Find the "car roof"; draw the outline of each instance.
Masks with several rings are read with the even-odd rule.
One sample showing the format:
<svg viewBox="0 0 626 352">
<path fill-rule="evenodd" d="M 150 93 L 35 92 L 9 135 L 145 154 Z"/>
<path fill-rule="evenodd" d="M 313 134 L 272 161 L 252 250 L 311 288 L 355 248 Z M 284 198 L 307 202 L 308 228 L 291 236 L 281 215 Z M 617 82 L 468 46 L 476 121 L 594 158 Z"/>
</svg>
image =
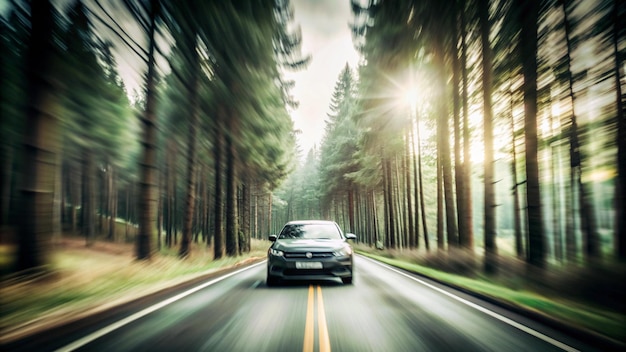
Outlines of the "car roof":
<svg viewBox="0 0 626 352">
<path fill-rule="evenodd" d="M 313 224 L 331 224 L 336 225 L 336 222 L 328 220 L 293 220 L 295 221 L 290 221 L 285 224 L 288 225 L 294 225 Z"/>
</svg>

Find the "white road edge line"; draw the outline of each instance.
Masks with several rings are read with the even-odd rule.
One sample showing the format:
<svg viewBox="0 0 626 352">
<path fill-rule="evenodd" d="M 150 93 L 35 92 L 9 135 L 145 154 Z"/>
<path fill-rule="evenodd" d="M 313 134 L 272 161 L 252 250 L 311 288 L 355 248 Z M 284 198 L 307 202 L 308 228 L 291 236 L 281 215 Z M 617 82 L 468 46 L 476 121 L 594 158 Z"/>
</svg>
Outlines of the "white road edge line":
<svg viewBox="0 0 626 352">
<path fill-rule="evenodd" d="M 509 325 L 529 334 L 565 351 L 574 352 L 580 351 L 572 347 L 550 337 L 517 322 L 478 305 L 439 288 L 426 282 L 396 269 L 388 265 L 363 256 L 359 256 L 362 258 L 379 265 L 417 282 L 462 303 L 482 312 Z"/>
<path fill-rule="evenodd" d="M 159 303 L 144 309 L 127 317 L 112 324 L 102 328 L 70 344 L 55 350 L 58 352 L 72 351 L 82 347 L 87 344 L 124 326 L 177 301 L 196 292 L 230 277 L 265 263 L 264 261 L 241 269 L 217 278 L 172 297 Z"/>
</svg>

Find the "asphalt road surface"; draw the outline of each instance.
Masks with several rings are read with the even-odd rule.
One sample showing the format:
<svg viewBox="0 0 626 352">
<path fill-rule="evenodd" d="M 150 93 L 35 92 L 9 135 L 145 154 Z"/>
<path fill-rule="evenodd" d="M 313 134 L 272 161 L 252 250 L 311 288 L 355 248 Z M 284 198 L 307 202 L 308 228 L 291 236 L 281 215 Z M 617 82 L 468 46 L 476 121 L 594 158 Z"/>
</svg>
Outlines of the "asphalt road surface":
<svg viewBox="0 0 626 352">
<path fill-rule="evenodd" d="M 265 262 L 205 281 L 198 285 L 143 304 L 128 312 L 115 314 L 97 322 L 81 322 L 81 328 L 60 330 L 11 346 L 13 350 L 46 351 L 248 351 L 513 351 L 594 351 L 592 347 L 537 323 L 426 280 L 361 257 L 356 257 L 354 285 L 344 285 L 339 281 L 293 282 L 270 288 L 265 285 Z"/>
</svg>

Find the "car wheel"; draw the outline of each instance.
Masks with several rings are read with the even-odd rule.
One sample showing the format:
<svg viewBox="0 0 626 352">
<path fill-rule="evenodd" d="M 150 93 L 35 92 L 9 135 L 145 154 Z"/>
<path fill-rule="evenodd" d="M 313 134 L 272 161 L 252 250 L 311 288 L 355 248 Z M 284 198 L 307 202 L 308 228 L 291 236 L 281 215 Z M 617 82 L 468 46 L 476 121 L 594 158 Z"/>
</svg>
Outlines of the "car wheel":
<svg viewBox="0 0 626 352">
<path fill-rule="evenodd" d="M 352 284 L 353 282 L 353 277 L 351 276 L 349 277 L 345 277 L 341 278 L 342 282 L 345 284 Z"/>
<path fill-rule="evenodd" d="M 269 286 L 275 286 L 279 283 L 279 279 L 275 276 L 271 275 L 268 272 L 266 279 L 266 285 Z"/>
</svg>

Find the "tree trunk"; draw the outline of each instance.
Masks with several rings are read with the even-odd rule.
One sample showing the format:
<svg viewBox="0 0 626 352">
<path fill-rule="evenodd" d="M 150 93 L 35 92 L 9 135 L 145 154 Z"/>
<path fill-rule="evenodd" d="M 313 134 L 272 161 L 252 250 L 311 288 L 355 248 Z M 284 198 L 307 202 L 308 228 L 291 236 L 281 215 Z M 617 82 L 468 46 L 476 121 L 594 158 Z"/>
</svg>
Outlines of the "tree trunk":
<svg viewBox="0 0 626 352">
<path fill-rule="evenodd" d="M 497 234 L 496 229 L 496 211 L 493 150 L 493 138 L 492 87 L 492 56 L 491 45 L 489 39 L 490 32 L 489 15 L 489 5 L 488 0 L 478 0 L 478 7 L 480 27 L 481 32 L 483 81 L 482 79 L 484 120 L 483 121 L 484 137 L 484 151 L 485 155 L 484 162 L 484 225 L 485 229 L 484 242 L 485 252 L 484 263 L 486 272 L 490 273 L 497 270 L 495 260 L 497 253 L 496 238 Z"/>
<path fill-rule="evenodd" d="M 444 226 L 444 210 L 443 187 L 443 176 L 441 161 L 441 152 L 439 147 L 437 153 L 437 160 L 436 164 L 437 172 L 437 181 L 436 179 L 437 187 L 437 249 L 441 251 L 445 249 Z"/>
<path fill-rule="evenodd" d="M 561 223 L 559 215 L 560 203 L 560 195 L 558 191 L 560 183 L 557 182 L 559 173 L 560 172 L 558 155 L 559 151 L 558 146 L 550 145 L 551 160 L 550 167 L 552 179 L 551 187 L 552 211 L 553 223 L 552 221 L 553 231 L 554 251 L 555 259 L 559 262 L 563 261 L 563 257 L 562 237 L 560 225 Z M 552 121 L 551 123 L 551 130 L 552 128 Z"/>
<path fill-rule="evenodd" d="M 416 113 L 417 149 L 417 155 L 419 186 L 419 195 L 421 214 L 422 227 L 423 227 L 424 244 L 427 251 L 430 250 L 428 230 L 427 231 L 426 212 L 424 195 L 423 178 L 422 170 L 421 151 L 421 134 L 419 126 L 419 115 L 420 114 Z"/>
<path fill-rule="evenodd" d="M 384 214 L 383 212 L 384 226 L 384 234 L 383 232 L 384 237 L 382 241 L 385 247 L 390 247 L 389 235 L 391 231 L 390 227 L 389 216 L 390 211 L 389 210 L 389 194 L 387 190 L 387 184 L 388 180 L 386 176 L 386 163 L 384 159 L 385 158 L 381 158 L 381 167 L 382 183 L 383 191 L 382 189 L 383 201 L 383 208 Z"/>
<path fill-rule="evenodd" d="M 410 167 L 411 162 L 410 158 L 411 138 L 410 139 L 411 133 L 410 129 L 406 129 L 405 134 L 404 169 L 404 173 L 406 196 L 406 207 L 407 229 L 408 242 L 407 243 L 408 247 L 412 249 L 416 247 L 416 238 L 414 220 L 414 215 L 412 195 L 413 196 Z M 412 126 L 412 120 L 410 125 Z"/>
<path fill-rule="evenodd" d="M 229 120 L 229 128 L 226 134 L 226 151 L 227 155 L 226 160 L 226 240 L 226 254 L 229 256 L 236 256 L 239 252 L 238 233 L 237 208 L 236 196 L 237 192 L 237 186 L 235 167 L 236 167 L 235 162 L 236 155 L 233 134 L 235 133 L 234 118 L 231 113 L 231 117 Z"/>
<path fill-rule="evenodd" d="M 63 166 L 62 154 L 60 151 L 56 156 L 56 173 L 54 176 L 54 186 L 53 209 L 53 222 L 52 245 L 56 245 L 60 243 L 60 240 L 62 236 L 63 208 L 64 189 L 63 188 Z"/>
<path fill-rule="evenodd" d="M 622 35 L 624 22 L 620 20 L 620 15 L 623 15 L 623 10 L 620 14 L 620 3 L 623 7 L 621 0 L 613 0 L 613 46 L 615 62 L 614 69 L 615 88 L 616 93 L 617 147 L 617 166 L 618 174 L 616 180 L 616 186 L 615 213 L 616 221 L 614 237 L 615 247 L 615 254 L 617 258 L 622 261 L 626 261 L 626 114 L 624 110 L 624 106 L 621 83 L 622 77 L 620 70 L 622 66 L 622 58 L 619 53 L 619 43 L 624 39 Z"/>
<path fill-rule="evenodd" d="M 18 234 L 18 244 L 16 270 L 37 269 L 48 262 L 47 253 L 52 232 L 54 219 L 52 212 L 54 189 L 54 176 L 56 172 L 56 155 L 58 151 L 57 131 L 58 121 L 54 105 L 55 82 L 50 78 L 55 58 L 52 36 L 53 23 L 52 6 L 49 1 L 42 0 L 31 3 L 31 18 L 32 28 L 28 45 L 27 72 L 29 99 L 26 114 L 26 127 L 23 142 L 21 185 L 21 201 Z"/>
<path fill-rule="evenodd" d="M 2 152 L 3 154 L 2 159 L 3 163 L 0 177 L 2 181 L 1 190 L 0 217 L 0 225 L 5 225 L 9 224 L 9 214 L 11 198 L 11 190 L 13 171 L 14 148 L 12 144 L 6 141 L 2 146 Z"/>
<path fill-rule="evenodd" d="M 411 125 L 412 127 L 410 133 L 412 147 L 413 181 L 413 190 L 415 202 L 414 219 L 414 224 L 415 226 L 413 234 L 415 235 L 414 244 L 415 248 L 419 248 L 420 226 L 419 216 L 420 212 L 419 181 L 418 171 L 417 156 L 418 151 L 416 144 L 416 137 L 414 131 L 415 129 L 413 121 Z"/>
<path fill-rule="evenodd" d="M 166 168 L 167 172 L 166 178 L 167 188 L 166 195 L 167 193 L 167 219 L 165 244 L 169 248 L 173 245 L 174 237 L 174 233 L 176 230 L 175 224 L 176 208 L 176 175 L 176 157 L 177 151 L 176 142 L 174 139 L 170 139 L 167 144 L 167 164 Z"/>
<path fill-rule="evenodd" d="M 354 193 L 354 188 L 352 184 L 349 186 L 348 193 L 348 209 L 349 227 L 348 231 L 351 233 L 355 233 L 355 224 Z"/>
<path fill-rule="evenodd" d="M 214 154 L 214 185 L 215 189 L 214 200 L 214 259 L 221 259 L 225 254 L 224 241 L 225 243 L 223 228 L 223 213 L 224 207 L 222 189 L 222 174 L 221 169 L 223 149 L 223 136 L 221 126 L 216 126 L 215 131 L 215 139 L 213 148 Z M 218 117 L 219 121 L 224 121 L 225 117 L 224 107 L 221 105 Z"/>
<path fill-rule="evenodd" d="M 391 161 L 386 157 L 383 161 L 386 183 L 386 188 L 385 192 L 387 195 L 387 214 L 386 223 L 388 223 L 388 232 L 386 235 L 387 237 L 388 247 L 392 248 L 396 248 L 395 235 L 396 237 L 395 228 L 395 214 L 393 200 L 393 191 L 391 171 Z"/>
<path fill-rule="evenodd" d="M 104 232 L 104 220 L 108 214 L 107 215 L 108 207 L 109 187 L 107 180 L 106 169 L 106 160 L 105 162 L 105 171 L 101 171 L 98 165 L 94 165 L 94 196 L 96 200 L 96 205 L 94 209 L 94 215 L 97 220 L 98 231 L 97 232 L 98 235 L 102 235 Z"/>
<path fill-rule="evenodd" d="M 514 100 L 513 102 L 514 96 L 512 93 L 509 84 L 510 107 L 509 105 L 510 120 L 512 154 L 511 169 L 513 187 L 512 189 L 514 206 L 513 208 L 514 226 L 514 233 L 516 254 L 518 258 L 523 259 L 527 258 L 524 249 L 523 236 L 521 226 L 519 199 L 519 186 L 517 178 L 517 162 L 516 139 L 515 120 L 513 112 Z"/>
<path fill-rule="evenodd" d="M 536 267 L 543 268 L 545 264 L 545 245 L 539 177 L 538 160 L 537 109 L 537 41 L 539 6 L 538 1 L 530 1 L 518 0 L 518 5 L 520 9 L 520 21 L 521 25 L 520 42 L 520 51 L 524 81 L 522 87 L 524 95 L 525 138 L 527 193 L 527 207 L 529 250 L 528 263 Z"/>
<path fill-rule="evenodd" d="M 473 223 L 472 185 L 471 177 L 472 173 L 471 153 L 469 121 L 468 73 L 467 66 L 467 49 L 466 38 L 467 34 L 466 32 L 467 26 L 464 8 L 461 12 L 461 28 L 462 32 L 461 43 L 462 48 L 461 61 L 461 67 L 463 91 L 462 94 L 463 118 L 463 163 L 464 167 L 463 178 L 464 176 L 463 185 L 464 199 L 465 203 L 464 207 L 464 223 L 466 227 L 467 245 L 468 248 L 474 248 Z"/>
<path fill-rule="evenodd" d="M 142 117 L 143 137 L 143 151 L 140 174 L 139 221 L 139 232 L 137 236 L 136 253 L 137 260 L 146 260 L 151 258 L 153 250 L 152 247 L 152 241 L 155 236 L 155 220 L 157 200 L 156 190 L 157 186 L 156 181 L 157 163 L 156 165 L 157 140 L 156 135 L 157 131 L 156 124 L 156 103 L 157 99 L 156 90 L 156 64 L 155 59 L 156 21 L 160 11 L 158 0 L 150 0 L 150 21 L 149 36 L 148 65 L 146 79 L 146 106 L 144 116 Z"/>
<path fill-rule="evenodd" d="M 373 220 L 371 226 L 371 244 L 374 244 L 378 249 L 379 243 L 378 228 L 379 224 L 376 206 L 375 196 L 376 197 L 375 191 L 371 190 L 373 191 L 368 192 L 368 212 Z"/>
<path fill-rule="evenodd" d="M 191 56 L 190 69 L 190 73 L 189 77 L 190 81 L 188 90 L 190 109 L 191 107 L 188 133 L 187 168 L 187 180 L 184 221 L 181 237 L 181 246 L 179 252 L 179 257 L 184 258 L 188 257 L 190 253 L 190 241 L 192 236 L 196 197 L 196 162 L 197 148 L 196 137 L 198 129 L 200 109 L 198 95 L 199 84 L 200 64 L 196 46 L 196 33 L 193 33 L 192 38 L 188 38 L 187 47 Z"/>
<path fill-rule="evenodd" d="M 575 95 L 573 89 L 574 82 L 571 67 L 571 54 L 572 50 L 570 22 L 569 23 L 567 8 L 564 0 L 560 1 L 563 14 L 563 20 L 567 49 L 566 60 L 567 68 L 566 73 L 568 81 L 568 92 L 570 99 L 572 111 L 570 125 L 568 130 L 569 134 L 570 148 L 570 161 L 571 171 L 573 175 L 573 184 L 578 187 L 579 195 L 579 206 L 581 225 L 581 229 L 584 242 L 584 252 L 588 259 L 598 258 L 600 254 L 599 238 L 596 232 L 595 215 L 590 199 L 589 191 L 586 186 L 582 181 L 582 158 L 580 150 L 580 139 L 575 108 Z"/>
<path fill-rule="evenodd" d="M 61 190 L 61 219 L 60 217 L 61 230 L 63 230 L 63 224 L 68 222 L 69 216 L 70 216 L 67 210 L 68 202 L 70 202 L 71 192 L 71 184 L 70 177 L 71 173 L 70 162 L 64 159 L 61 163 L 61 183 L 62 181 Z"/>
<path fill-rule="evenodd" d="M 465 222 L 466 218 L 465 213 L 466 211 L 464 207 L 467 203 L 465 200 L 466 194 L 463 183 L 465 179 L 464 173 L 465 169 L 462 162 L 461 156 L 461 127 L 460 122 L 461 98 L 459 93 L 461 76 L 457 45 L 459 36 L 457 26 L 453 24 L 453 40 L 451 44 L 452 76 L 453 112 L 454 136 L 454 167 L 455 175 L 456 197 L 458 232 L 458 246 L 471 252 L 472 248 L 468 246 L 469 244 L 467 224 Z M 455 18 L 458 18 L 458 14 L 463 11 L 455 1 Z"/>
<path fill-rule="evenodd" d="M 272 228 L 272 191 L 268 192 L 268 205 L 267 224 L 268 228 L 267 229 L 267 233 L 269 234 L 273 233 Z"/>
<path fill-rule="evenodd" d="M 130 203 L 131 195 L 131 187 L 132 183 L 130 181 L 126 189 L 126 214 L 125 219 L 126 217 L 125 226 L 125 242 L 129 242 L 129 226 L 131 222 L 131 201 Z"/>
<path fill-rule="evenodd" d="M 159 252 L 163 247 L 163 235 L 164 223 L 165 201 L 165 197 L 167 197 L 165 182 L 165 169 L 167 166 L 164 161 L 158 173 L 158 188 L 157 221 L 157 247 Z M 167 149 L 165 152 L 164 159 L 167 158 Z"/>
<path fill-rule="evenodd" d="M 95 179 L 95 164 L 92 151 L 88 148 L 84 146 L 83 153 L 83 160 L 82 164 L 83 168 L 82 174 L 83 178 L 82 204 L 81 208 L 82 222 L 82 233 L 85 237 L 87 247 L 90 246 L 95 242 L 95 229 L 96 225 L 95 221 L 96 211 Z"/>
<path fill-rule="evenodd" d="M 398 161 L 398 157 L 399 156 L 395 155 L 393 165 L 394 163 L 393 191 L 395 202 L 394 201 L 396 216 L 396 247 L 402 250 L 405 245 L 406 227 L 405 229 L 404 202 L 403 204 L 404 197 L 402 196 L 401 187 L 402 182 L 401 177 L 403 173 L 401 172 L 400 167 L 401 162 Z"/>
<path fill-rule="evenodd" d="M 443 151 L 442 168 L 442 176 L 444 191 L 446 224 L 447 240 L 449 248 L 458 247 L 459 243 L 458 238 L 458 230 L 453 187 L 450 154 L 448 120 L 446 110 L 442 110 L 442 130 L 444 132 L 442 140 Z"/>
<path fill-rule="evenodd" d="M 252 230 L 254 237 L 258 239 L 261 238 L 259 228 L 259 194 L 260 190 L 257 182 L 255 182 L 254 185 L 253 200 L 254 198 L 253 209 L 253 225 L 252 223 L 253 228 Z"/>
<path fill-rule="evenodd" d="M 195 191 L 195 200 L 193 220 L 193 239 L 194 243 L 198 243 L 198 242 L 202 228 L 203 217 L 202 208 L 202 197 L 203 193 L 201 180 L 202 174 L 202 167 L 200 164 L 200 167 L 196 167 L 196 171 L 195 184 L 196 182 Z"/>
<path fill-rule="evenodd" d="M 185 210 L 183 226 L 181 237 L 181 246 L 179 252 L 179 257 L 184 258 L 188 257 L 190 253 L 190 245 L 193 229 L 193 222 L 195 209 L 196 193 L 196 172 L 195 168 L 196 162 L 196 142 L 195 144 L 197 127 L 197 112 L 193 111 L 192 114 L 192 122 L 190 120 L 187 156 L 187 180 L 185 204 Z"/>
<path fill-rule="evenodd" d="M 109 199 L 108 203 L 109 211 L 109 222 L 108 237 L 110 241 L 115 241 L 115 228 L 117 213 L 116 214 L 117 208 L 117 190 L 115 186 L 114 168 L 113 165 L 109 165 L 108 179 L 109 189 Z"/>
<path fill-rule="evenodd" d="M 450 155 L 448 116 L 448 111 L 446 103 L 446 89 L 444 80 L 440 79 L 436 84 L 436 94 L 438 98 L 436 103 L 437 127 L 437 152 L 440 165 L 443 199 L 445 203 L 445 217 L 448 248 L 453 248 L 458 246 L 458 230 L 456 220 L 456 214 L 452 184 L 452 177 Z M 434 49 L 434 57 L 436 69 L 439 77 L 446 77 L 443 41 L 443 37 L 438 39 Z M 443 249 L 443 244 L 438 248 Z M 438 227 L 443 228 L 442 223 Z M 443 241 L 443 233 L 441 238 Z"/>
<path fill-rule="evenodd" d="M 210 212 L 209 201 L 211 194 L 209 188 L 207 170 L 207 165 L 203 163 L 202 167 L 201 180 L 203 188 L 202 197 L 202 213 L 203 219 L 202 226 L 203 240 L 207 245 L 211 243 L 210 228 Z"/>
<path fill-rule="evenodd" d="M 242 184 L 242 210 L 241 219 L 242 227 L 241 231 L 242 231 L 244 235 L 246 240 L 242 248 L 243 251 L 249 253 L 251 250 L 251 236 L 250 205 L 251 201 L 250 192 L 251 194 L 250 185 L 250 178 L 248 177 L 245 183 Z"/>
<path fill-rule="evenodd" d="M 80 201 L 81 197 L 80 192 L 80 181 L 81 177 L 80 173 L 80 169 L 74 161 L 70 161 L 69 181 L 71 209 L 70 212 L 70 219 L 72 234 L 76 234 L 78 226 L 78 205 Z"/>
</svg>

